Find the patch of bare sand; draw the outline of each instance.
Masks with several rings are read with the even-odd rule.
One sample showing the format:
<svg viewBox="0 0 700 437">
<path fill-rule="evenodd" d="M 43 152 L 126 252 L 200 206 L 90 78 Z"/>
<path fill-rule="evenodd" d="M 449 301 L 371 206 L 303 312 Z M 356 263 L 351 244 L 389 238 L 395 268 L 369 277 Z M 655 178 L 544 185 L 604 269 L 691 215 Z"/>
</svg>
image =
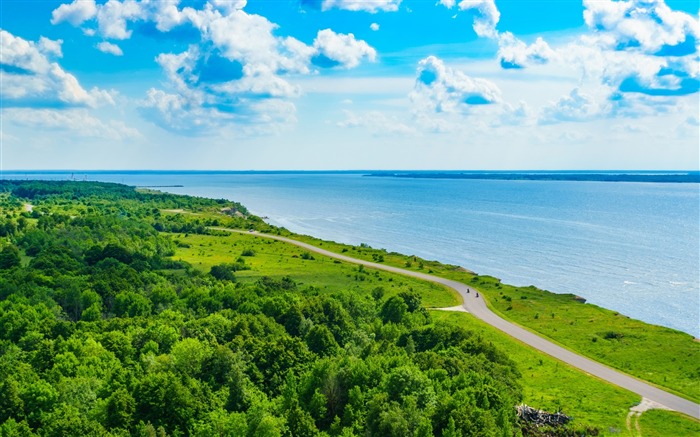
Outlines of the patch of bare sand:
<svg viewBox="0 0 700 437">
<path fill-rule="evenodd" d="M 641 428 L 639 424 L 639 417 L 644 412 L 654 409 L 667 410 L 671 410 L 671 409 L 663 405 L 643 397 L 642 400 L 638 405 L 631 407 L 626 419 L 626 425 L 628 430 L 633 436 L 638 437 L 642 436 Z M 632 427 L 634 421 L 634 431 Z"/>
<path fill-rule="evenodd" d="M 468 312 L 463 305 L 459 305 L 457 306 L 442 308 L 427 308 L 430 310 L 446 311 L 463 312 Z"/>
</svg>

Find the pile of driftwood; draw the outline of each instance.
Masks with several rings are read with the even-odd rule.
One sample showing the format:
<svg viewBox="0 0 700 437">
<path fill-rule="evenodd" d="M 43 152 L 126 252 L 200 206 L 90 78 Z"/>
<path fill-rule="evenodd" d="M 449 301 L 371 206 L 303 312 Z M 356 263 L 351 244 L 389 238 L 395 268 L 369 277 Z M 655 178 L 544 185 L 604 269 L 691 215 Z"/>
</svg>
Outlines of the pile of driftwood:
<svg viewBox="0 0 700 437">
<path fill-rule="evenodd" d="M 554 413 L 549 413 L 541 410 L 537 410 L 524 404 L 522 404 L 516 407 L 516 408 L 519 419 L 529 423 L 537 425 L 560 426 L 566 425 L 572 418 L 560 412 Z"/>
</svg>

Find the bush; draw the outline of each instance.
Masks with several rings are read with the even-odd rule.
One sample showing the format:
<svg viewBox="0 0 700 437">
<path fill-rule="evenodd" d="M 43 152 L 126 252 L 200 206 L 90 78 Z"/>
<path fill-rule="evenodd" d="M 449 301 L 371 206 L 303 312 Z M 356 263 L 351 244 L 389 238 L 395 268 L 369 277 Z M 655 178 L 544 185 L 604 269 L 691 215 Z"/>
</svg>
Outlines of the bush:
<svg viewBox="0 0 700 437">
<path fill-rule="evenodd" d="M 210 271 L 210 275 L 219 280 L 235 281 L 236 280 L 235 276 L 231 267 L 225 264 L 220 264 L 211 267 Z"/>
</svg>

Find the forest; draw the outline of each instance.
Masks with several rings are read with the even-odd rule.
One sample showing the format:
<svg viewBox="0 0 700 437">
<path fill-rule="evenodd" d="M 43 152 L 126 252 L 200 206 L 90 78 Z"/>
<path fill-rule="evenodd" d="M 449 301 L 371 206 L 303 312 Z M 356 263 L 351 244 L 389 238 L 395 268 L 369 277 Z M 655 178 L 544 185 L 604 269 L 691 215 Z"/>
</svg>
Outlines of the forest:
<svg viewBox="0 0 700 437">
<path fill-rule="evenodd" d="M 304 436 L 513 436 L 523 434 L 514 409 L 522 400 L 519 370 L 507 353 L 471 330 L 433 318 L 412 287 L 375 287 L 361 292 L 343 287 L 321 288 L 299 283 L 286 274 L 269 274 L 249 281 L 238 277 L 254 268 L 255 251 L 232 252 L 230 259 L 203 270 L 173 256 L 184 235 L 217 235 L 211 226 L 279 232 L 235 202 L 167 194 L 114 184 L 87 182 L 0 182 L 0 436 Z"/>
</svg>

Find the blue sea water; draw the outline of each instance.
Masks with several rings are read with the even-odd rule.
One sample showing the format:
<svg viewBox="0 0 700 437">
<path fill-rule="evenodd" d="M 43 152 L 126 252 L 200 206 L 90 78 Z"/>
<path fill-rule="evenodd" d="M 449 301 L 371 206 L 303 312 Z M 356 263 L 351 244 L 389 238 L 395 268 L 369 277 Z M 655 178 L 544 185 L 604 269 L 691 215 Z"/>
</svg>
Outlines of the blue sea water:
<svg viewBox="0 0 700 437">
<path fill-rule="evenodd" d="M 107 181 L 143 186 L 184 185 L 160 189 L 169 192 L 230 199 L 243 203 L 250 211 L 292 231 L 330 240 L 354 244 L 365 243 L 375 247 L 462 266 L 473 271 L 494 276 L 514 285 L 534 285 L 554 292 L 579 294 L 590 302 L 648 322 L 681 330 L 700 338 L 700 184 L 648 183 L 379 178 L 353 173 L 235 173 L 74 172 L 73 178 Z M 6 173 L 4 179 L 66 179 L 71 173 Z"/>
</svg>

